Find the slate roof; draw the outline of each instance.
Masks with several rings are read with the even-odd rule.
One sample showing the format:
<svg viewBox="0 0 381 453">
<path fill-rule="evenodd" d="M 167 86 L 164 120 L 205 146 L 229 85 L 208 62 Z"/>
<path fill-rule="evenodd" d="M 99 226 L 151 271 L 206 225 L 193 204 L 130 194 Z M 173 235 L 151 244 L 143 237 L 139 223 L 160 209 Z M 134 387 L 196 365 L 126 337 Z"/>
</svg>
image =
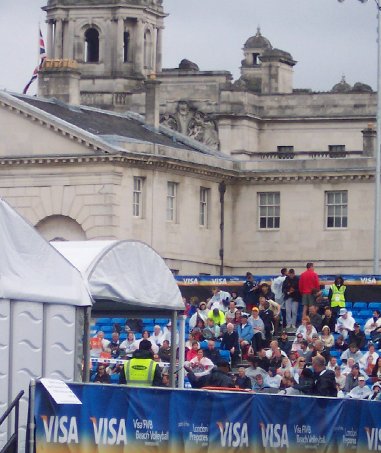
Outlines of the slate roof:
<svg viewBox="0 0 381 453">
<path fill-rule="evenodd" d="M 45 99 L 36 97 L 21 95 L 13 95 L 18 99 L 55 117 L 60 119 L 108 142 L 113 145 L 122 138 L 132 142 L 152 143 L 180 149 L 188 150 L 215 155 L 212 150 L 209 151 L 204 145 L 166 128 L 160 127 L 160 130 L 156 130 L 144 123 L 144 119 L 139 115 L 131 113 L 121 114 L 99 109 L 83 106 L 75 106 L 69 105 L 55 99 Z"/>
</svg>

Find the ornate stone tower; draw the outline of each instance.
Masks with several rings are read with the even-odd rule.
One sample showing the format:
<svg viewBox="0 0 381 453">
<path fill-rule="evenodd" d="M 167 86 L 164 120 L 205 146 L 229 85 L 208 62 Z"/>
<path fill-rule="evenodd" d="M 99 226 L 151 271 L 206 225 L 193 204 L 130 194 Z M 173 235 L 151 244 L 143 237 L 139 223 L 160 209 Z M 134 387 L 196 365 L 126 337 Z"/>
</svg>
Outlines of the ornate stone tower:
<svg viewBox="0 0 381 453">
<path fill-rule="evenodd" d="M 123 108 L 127 98 L 127 94 L 142 85 L 142 81 L 151 74 L 161 72 L 162 58 L 162 36 L 165 15 L 161 0 L 48 0 L 47 6 L 43 8 L 46 12 L 48 25 L 47 60 L 76 60 L 80 76 L 80 100 L 82 104 L 99 106 L 118 110 Z M 40 75 L 41 87 L 47 87 L 50 75 L 46 73 L 45 82 L 43 69 Z M 55 93 L 53 80 L 49 87 L 49 96 Z"/>
<path fill-rule="evenodd" d="M 293 89 L 293 66 L 297 63 L 293 59 L 290 53 L 284 51 L 279 49 L 273 48 L 269 40 L 262 35 L 259 27 L 256 34 L 248 39 L 243 47 L 244 57 L 241 68 L 241 79 L 245 84 L 248 90 L 255 92 L 266 94 L 285 93 L 292 93 Z"/>
</svg>

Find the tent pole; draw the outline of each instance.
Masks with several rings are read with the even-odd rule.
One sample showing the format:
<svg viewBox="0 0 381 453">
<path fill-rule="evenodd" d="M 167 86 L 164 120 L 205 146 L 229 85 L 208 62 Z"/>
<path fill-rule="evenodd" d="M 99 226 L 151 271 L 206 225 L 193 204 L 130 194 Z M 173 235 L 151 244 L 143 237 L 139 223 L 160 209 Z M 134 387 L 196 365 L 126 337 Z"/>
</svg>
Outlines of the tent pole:
<svg viewBox="0 0 381 453">
<path fill-rule="evenodd" d="M 179 369 L 178 376 L 178 388 L 183 389 L 184 387 L 184 382 L 185 372 L 184 368 L 185 350 L 185 325 L 186 315 L 183 314 L 179 316 L 179 352 L 178 371 Z"/>
<path fill-rule="evenodd" d="M 171 352 L 170 375 L 170 387 L 175 389 L 176 385 L 176 353 L 177 347 L 176 343 L 177 331 L 177 311 L 173 311 L 171 317 L 171 322 L 172 326 L 171 333 Z"/>
<path fill-rule="evenodd" d="M 84 362 L 83 365 L 83 369 L 82 382 L 88 383 L 90 379 L 90 329 L 91 311 L 91 307 L 86 307 L 85 310 L 84 326 L 83 339 L 83 358 Z"/>
</svg>

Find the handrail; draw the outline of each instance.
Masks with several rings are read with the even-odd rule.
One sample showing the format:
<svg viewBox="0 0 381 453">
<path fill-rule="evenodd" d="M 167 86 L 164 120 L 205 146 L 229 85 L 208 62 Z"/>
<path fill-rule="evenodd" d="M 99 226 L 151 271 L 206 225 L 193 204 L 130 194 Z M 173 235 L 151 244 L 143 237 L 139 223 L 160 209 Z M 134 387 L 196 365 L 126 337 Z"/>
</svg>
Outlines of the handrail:
<svg viewBox="0 0 381 453">
<path fill-rule="evenodd" d="M 24 394 L 24 390 L 21 390 L 13 401 L 5 412 L 0 418 L 0 427 L 8 417 L 13 409 L 15 408 L 15 423 L 14 432 L 3 449 L 2 448 L 1 452 L 6 452 L 11 445 L 14 445 L 14 451 L 18 452 L 18 435 L 19 413 L 19 402 Z"/>
</svg>

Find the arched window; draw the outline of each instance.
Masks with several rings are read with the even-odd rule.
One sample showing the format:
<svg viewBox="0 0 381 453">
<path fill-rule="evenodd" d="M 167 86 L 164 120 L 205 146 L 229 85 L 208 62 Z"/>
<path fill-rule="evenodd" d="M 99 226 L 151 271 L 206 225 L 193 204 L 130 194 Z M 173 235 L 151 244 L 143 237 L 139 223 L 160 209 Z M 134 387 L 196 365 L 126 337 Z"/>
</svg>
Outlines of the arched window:
<svg viewBox="0 0 381 453">
<path fill-rule="evenodd" d="M 94 63 L 99 61 L 99 32 L 94 28 L 88 28 L 85 33 L 85 62 L 90 63 Z"/>
<path fill-rule="evenodd" d="M 146 30 L 146 31 L 144 35 L 144 65 L 146 69 L 152 69 L 152 47 L 153 45 L 152 40 L 152 36 L 150 30 Z"/>
<path fill-rule="evenodd" d="M 129 52 L 130 36 L 129 32 L 124 32 L 123 49 L 123 60 L 124 62 L 128 62 L 129 58 Z"/>
</svg>

